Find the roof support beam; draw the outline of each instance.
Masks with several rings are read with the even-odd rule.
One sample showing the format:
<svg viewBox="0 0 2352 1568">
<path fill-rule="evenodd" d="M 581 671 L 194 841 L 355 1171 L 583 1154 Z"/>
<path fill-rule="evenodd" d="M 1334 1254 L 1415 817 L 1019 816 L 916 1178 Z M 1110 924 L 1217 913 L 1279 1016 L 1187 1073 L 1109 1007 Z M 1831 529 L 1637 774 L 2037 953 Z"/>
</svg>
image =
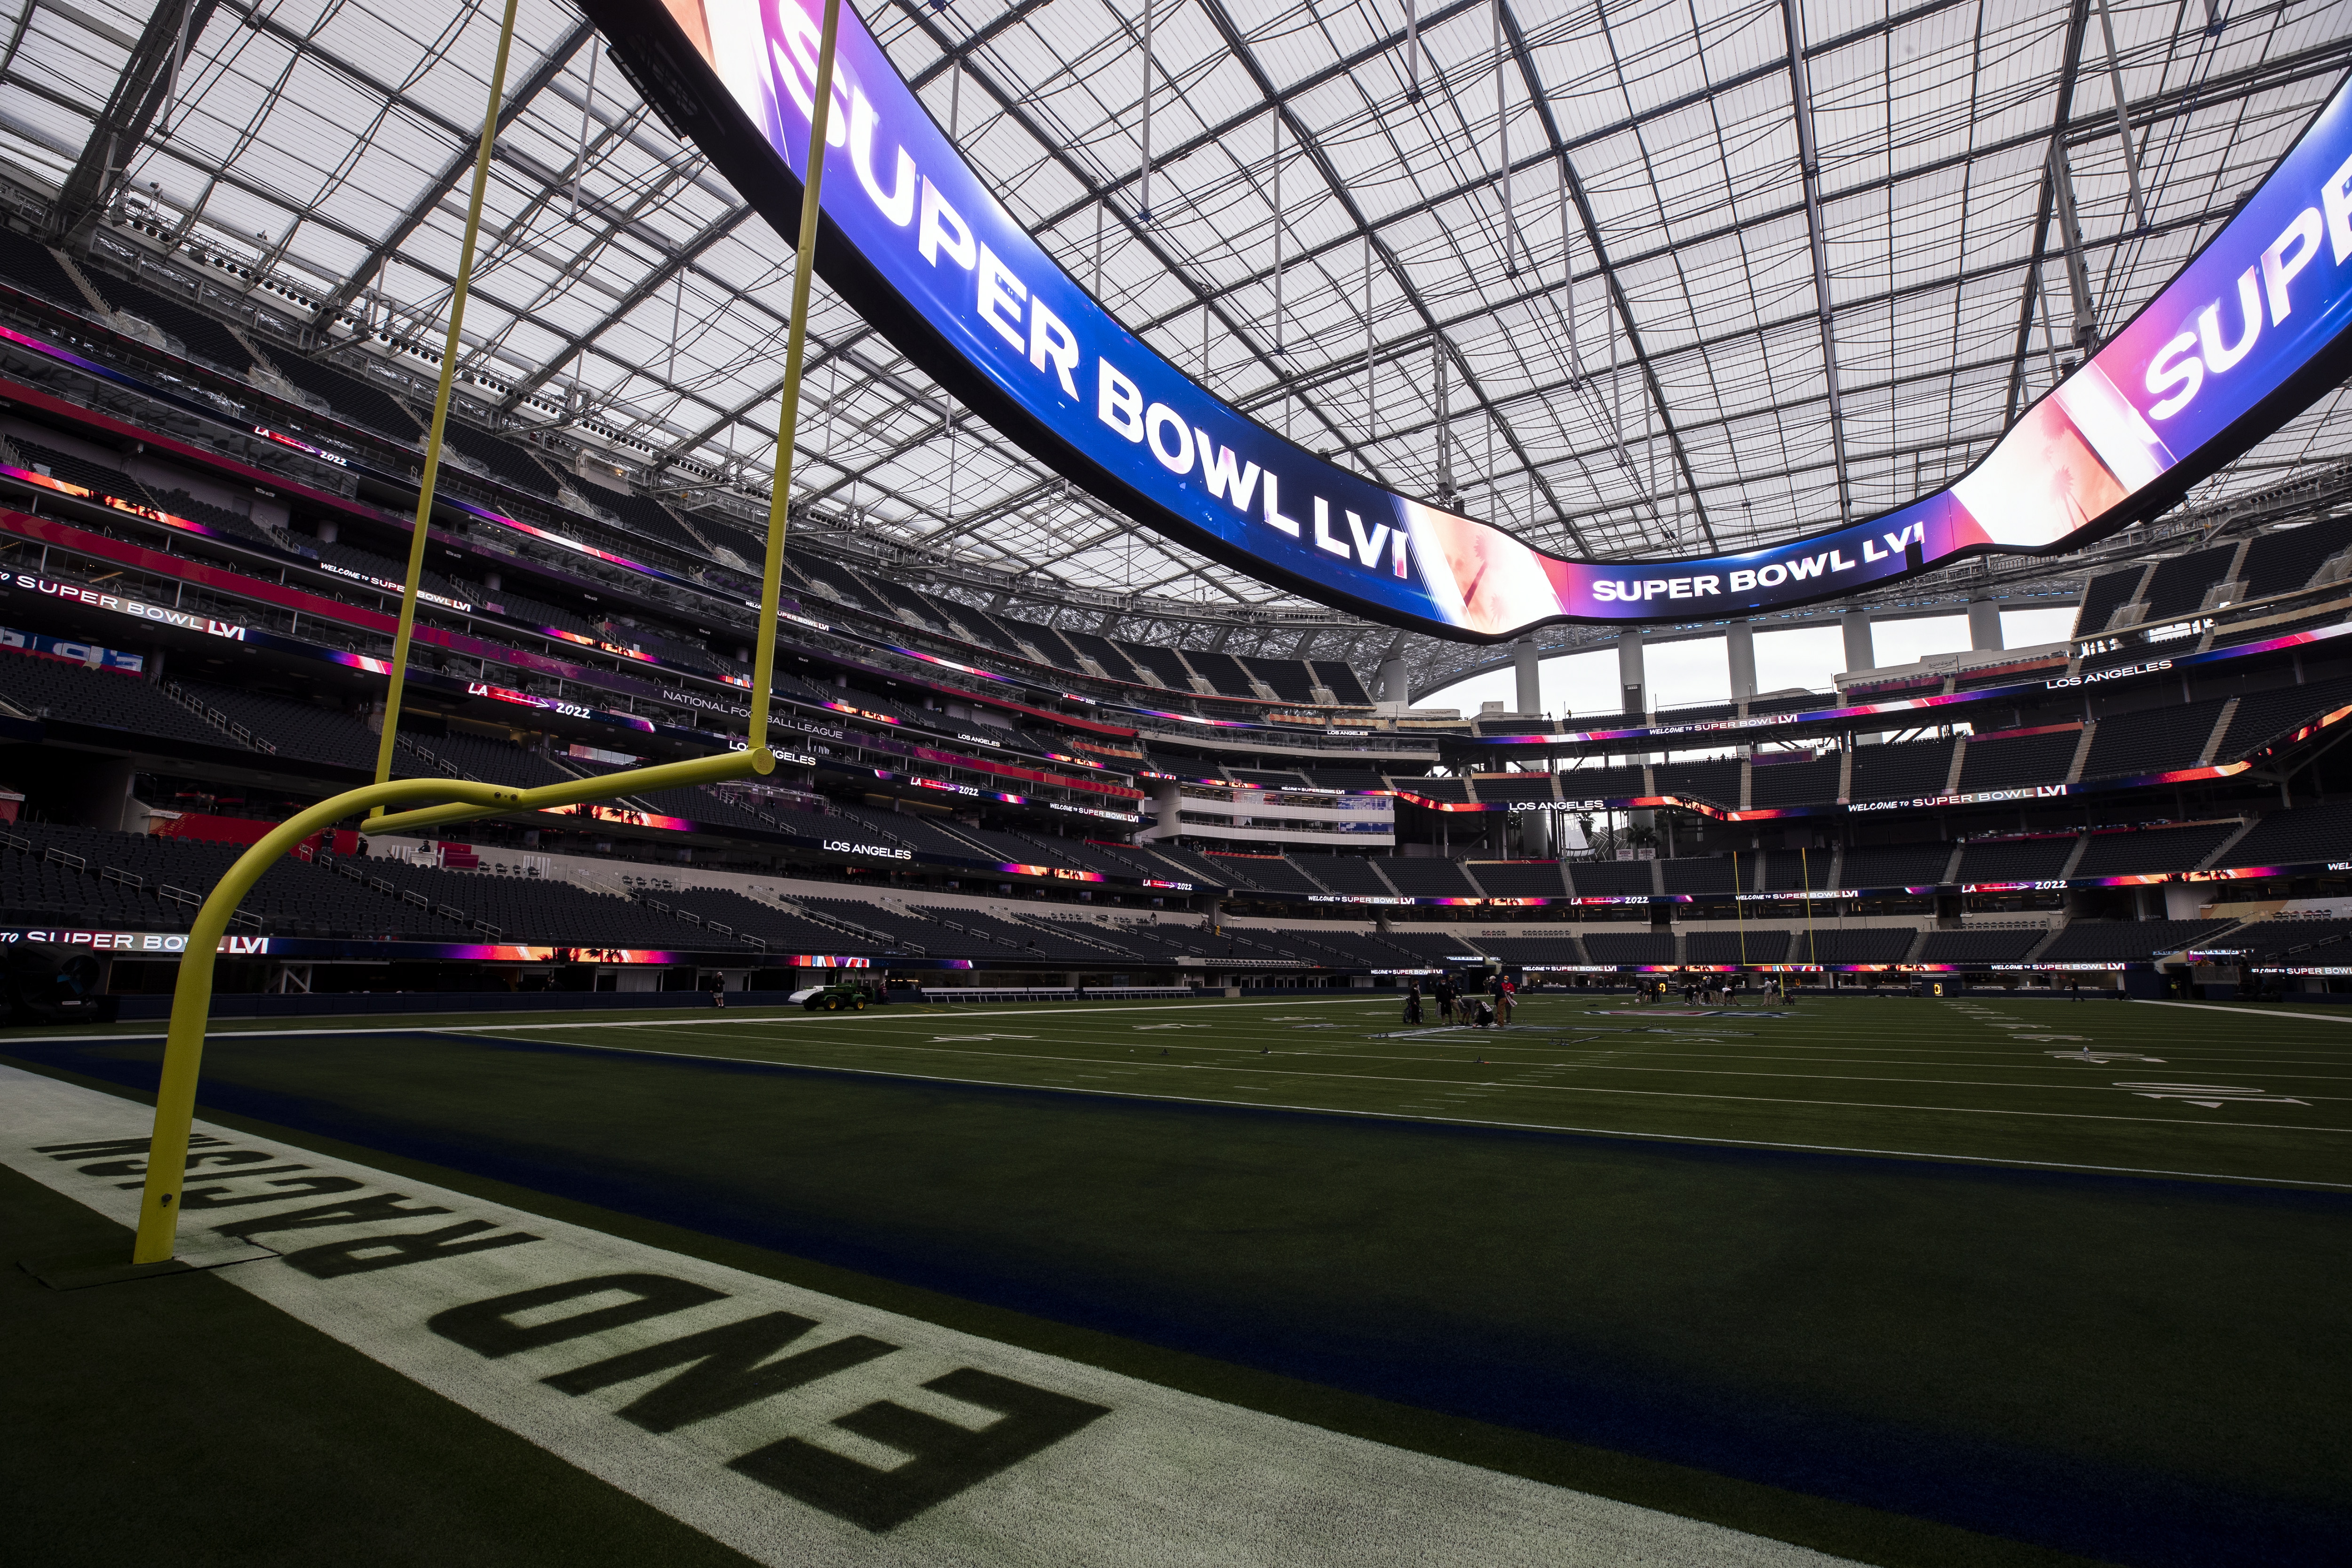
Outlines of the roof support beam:
<svg viewBox="0 0 2352 1568">
<path fill-rule="evenodd" d="M 2091 0 L 2072 0 L 2054 104 L 2051 138 L 2052 156 L 2046 161 L 2034 221 L 2028 281 L 2021 299 L 2010 380 L 2004 405 L 2004 426 L 2014 423 L 2020 413 L 2042 272 L 2046 262 L 2048 233 L 2056 200 L 2057 150 L 2069 124 Z"/>
<path fill-rule="evenodd" d="M 314 320 L 324 323 L 346 308 L 470 173 L 475 153 L 467 138 L 460 136 L 460 145 L 394 226 L 320 304 Z M 525 78 L 511 89 L 498 110 L 497 133 L 502 135 L 561 73 L 582 46 L 595 37 L 593 25 L 583 19 L 562 37 Z"/>
<path fill-rule="evenodd" d="M 195 43 L 215 11 L 215 0 L 168 0 L 157 5 L 119 77 L 78 161 L 64 181 L 52 211 L 54 231 L 62 237 L 86 226 L 111 197 L 116 182 L 131 153 L 140 146 L 171 88 L 174 58 L 180 47 L 184 23 L 188 45 Z"/>
<path fill-rule="evenodd" d="M 1821 200 L 1821 168 L 1812 115 L 1809 68 L 1795 0 L 1781 1 L 1807 225 L 1841 521 L 1852 521 L 1853 507 L 1847 457 L 1833 316 L 1833 300 Z"/>
</svg>

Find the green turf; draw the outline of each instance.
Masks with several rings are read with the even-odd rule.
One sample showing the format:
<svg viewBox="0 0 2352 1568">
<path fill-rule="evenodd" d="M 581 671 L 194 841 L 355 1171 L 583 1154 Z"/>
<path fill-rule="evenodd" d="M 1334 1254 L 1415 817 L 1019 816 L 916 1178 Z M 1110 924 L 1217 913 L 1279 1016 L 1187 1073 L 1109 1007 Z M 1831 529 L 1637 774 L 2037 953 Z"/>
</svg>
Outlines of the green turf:
<svg viewBox="0 0 2352 1568">
<path fill-rule="evenodd" d="M 419 1020 L 430 1036 L 373 1022 L 328 1033 L 264 1023 L 219 1031 L 207 1058 L 208 1103 L 457 1165 L 492 1151 L 505 1180 L 597 1201 L 724 1231 L 746 1214 L 778 1227 L 766 1245 L 929 1291 L 942 1321 L 963 1300 L 1013 1338 L 1291 1415 L 1892 1563 L 2041 1561 L 2042 1555 L 1780 1491 L 1440 1414 L 1463 1391 L 1438 1382 L 1377 1400 L 1315 1391 L 1451 1335 L 1475 1352 L 1607 1363 L 1664 1391 L 2044 1454 L 2052 1465 L 2160 1477 L 2296 1505 L 2343 1508 L 2352 1467 L 2338 1396 L 2352 1362 L 2337 1317 L 2345 1233 L 2332 1193 L 2352 1186 L 2343 1095 L 2352 1029 L 2326 1016 L 2058 1002 L 1807 1001 L 1791 1016 L 1677 1018 L 1618 999 L 1541 998 L 1511 1033 L 1398 1037 L 1393 1005 L 1359 999 L 806 1014 Z M 1628 1137 L 1429 1136 L 1412 1123 L 1595 1129 Z M 663 1052 L 823 1067 L 822 1075 L 680 1070 Z M 2214 1109 L 2117 1085 L 2161 1082 L 2230 1089 Z M 93 1068 L 152 1062 L 152 1041 L 84 1047 Z M 1348 1115 L 1203 1114 L 1185 1105 L 1310 1107 Z M 1743 1155 L 1754 1144 L 1920 1155 Z M 2199 1173 L 2188 1183 L 2096 1176 L 2084 1169 Z M 1045 1094 L 974 1094 L 969 1084 L 1025 1085 Z M 596 1048 L 516 1051 L 504 1039 Z"/>
<path fill-rule="evenodd" d="M 0 1390 L 0 1450 L 6 1452 L 7 1505 L 0 1512 L 0 1554 L 20 1563 L 114 1565 L 137 1562 L 190 1564 L 506 1564 L 527 1555 L 551 1562 L 638 1562 L 715 1568 L 749 1560 L 211 1276 L 195 1274 L 65 1292 L 53 1291 L 14 1266 L 14 1258 L 128 1251 L 128 1231 L 14 1172 L 0 1168 L 0 1228 L 13 1252 L 0 1273 L 0 1343 L 10 1347 Z"/>
<path fill-rule="evenodd" d="M 2106 1003 L 1873 1000 L 1801 1002 L 1784 1017 L 1757 1006 L 1694 1020 L 1620 999 L 1540 998 L 1524 1004 L 1510 1031 L 1409 1029 L 1391 1003 L 1367 1001 L 896 1009 L 849 1015 L 798 1013 L 436 1024 L 602 1049 L 677 1052 L 961 1081 L 1494 1124 L 2352 1185 L 2352 1121 L 2343 1095 L 2352 1078 L 2352 1025 L 2313 1022 L 2235 1027 L 2211 1011 Z M 2232 1091 L 2217 1110 L 2158 1086 L 2208 1086 Z M 2277 1010 L 2249 1010 L 2249 1022 L 2282 1018 Z"/>
</svg>

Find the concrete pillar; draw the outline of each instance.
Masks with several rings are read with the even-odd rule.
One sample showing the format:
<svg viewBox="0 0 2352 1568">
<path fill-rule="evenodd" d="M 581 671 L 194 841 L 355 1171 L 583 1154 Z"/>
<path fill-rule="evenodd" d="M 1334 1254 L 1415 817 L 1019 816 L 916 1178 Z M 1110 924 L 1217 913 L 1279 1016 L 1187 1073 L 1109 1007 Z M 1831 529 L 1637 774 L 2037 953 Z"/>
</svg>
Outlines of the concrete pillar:
<svg viewBox="0 0 2352 1568">
<path fill-rule="evenodd" d="M 1869 611 L 1854 610 L 1844 613 L 1841 618 L 1843 639 L 1845 667 L 1847 670 L 1862 670 L 1876 668 Z"/>
<path fill-rule="evenodd" d="M 1378 669 L 1376 700 L 1382 702 L 1409 702 L 1409 679 L 1404 660 L 1401 658 L 1392 658 L 1382 661 Z"/>
<path fill-rule="evenodd" d="M 1527 858 L 1541 859 L 1553 858 L 1552 813 L 1541 811 L 1517 813 L 1521 838 L 1520 854 Z"/>
<path fill-rule="evenodd" d="M 318 521 L 316 535 L 322 542 L 336 542 L 339 538 L 339 522 L 332 519 L 322 519 Z"/>
<path fill-rule="evenodd" d="M 1515 641 L 1512 650 L 1516 684 L 1516 712 L 1526 716 L 1542 711 L 1538 647 L 1532 636 Z"/>
<path fill-rule="evenodd" d="M 1757 686 L 1754 631 L 1751 622 L 1743 619 L 1732 622 L 1727 631 L 1727 643 L 1731 694 L 1735 702 L 1743 701 L 1756 694 Z"/>
<path fill-rule="evenodd" d="M 1622 713 L 1640 715 L 1647 712 L 1643 634 L 1637 629 L 1621 630 L 1617 642 L 1618 664 Z"/>
<path fill-rule="evenodd" d="M 2006 648 L 1998 602 L 1990 599 L 1977 599 L 1969 602 L 1968 611 L 1971 649 L 1977 651 L 1996 651 Z"/>
<path fill-rule="evenodd" d="M 1181 832 L 1181 785 L 1174 781 L 1156 781 L 1152 791 L 1152 809 L 1158 820 L 1139 836 L 1146 840 L 1176 837 Z"/>
</svg>

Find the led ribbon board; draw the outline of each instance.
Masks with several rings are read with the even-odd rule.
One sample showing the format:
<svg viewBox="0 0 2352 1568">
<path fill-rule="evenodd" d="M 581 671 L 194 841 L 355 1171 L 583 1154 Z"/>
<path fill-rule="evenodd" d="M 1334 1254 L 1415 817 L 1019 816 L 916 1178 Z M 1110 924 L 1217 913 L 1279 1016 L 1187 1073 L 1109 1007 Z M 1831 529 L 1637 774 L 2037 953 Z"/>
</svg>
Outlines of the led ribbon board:
<svg viewBox="0 0 2352 1568">
<path fill-rule="evenodd" d="M 993 426 L 1116 509 L 1251 575 L 1391 624 L 1468 641 L 1498 641 L 1552 620 L 1639 623 L 1748 613 L 1853 592 L 1976 553 L 2064 552 L 2156 512 L 2289 418 L 2345 374 L 2352 300 L 2352 114 L 2340 89 L 2236 216 L 2096 354 L 2029 409 L 1973 468 L 1948 489 L 1867 521 L 1747 553 L 1633 563 L 1573 561 L 1536 550 L 1504 531 L 1380 487 L 1287 441 L 1209 394 L 1127 331 L 1034 242 L 945 136 L 844 0 L 824 184 L 819 267 L 849 304 Z M 586 0 L 646 98 L 704 150 L 780 232 L 793 231 L 807 151 L 819 40 L 817 0 Z"/>
</svg>

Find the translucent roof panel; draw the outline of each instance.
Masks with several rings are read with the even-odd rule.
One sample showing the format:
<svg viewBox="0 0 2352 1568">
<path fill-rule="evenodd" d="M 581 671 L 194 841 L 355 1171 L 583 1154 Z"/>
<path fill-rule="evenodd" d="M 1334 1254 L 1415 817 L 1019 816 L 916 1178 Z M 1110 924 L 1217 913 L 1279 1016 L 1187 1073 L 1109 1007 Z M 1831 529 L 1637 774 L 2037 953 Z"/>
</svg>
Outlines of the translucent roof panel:
<svg viewBox="0 0 2352 1568">
<path fill-rule="evenodd" d="M 2114 331 L 2229 214 L 2334 90 L 2352 56 L 2340 0 L 2228 8 L 2130 0 L 2069 8 L 1751 0 L 1425 4 L 1410 29 L 1402 0 L 861 0 L 896 64 L 1049 251 L 1171 361 L 1274 427 L 1400 489 L 1437 491 L 1549 549 L 1606 556 L 1759 545 L 1902 501 L 1958 474 L 2080 353 L 2053 178 L 2070 178 L 2095 334 Z M 349 311 L 375 352 L 440 340 L 460 244 L 469 144 L 483 112 L 498 12 L 452 0 L 288 0 L 211 9 L 163 114 L 131 131 L 103 120 L 153 14 L 130 0 L 1 1 L 0 153 L 24 185 L 54 192 L 112 144 L 125 178 L 110 194 L 186 239 L 251 264 L 328 322 Z M 579 12 L 560 0 L 523 0 L 467 330 L 468 395 L 522 427 L 561 427 L 656 486 L 763 497 L 772 462 L 791 248 L 641 101 Z M 970 416 L 820 285 L 794 497 L 839 530 L 1108 605 L 1310 607 L 1107 512 Z M 2277 483 L 2281 467 L 2345 456 L 2347 416 L 2334 398 L 2201 487 L 2190 505 Z M 2136 207 L 2119 123 L 2131 135 L 2141 199 Z M 1818 201 L 1805 199 L 1805 147 L 1817 157 Z"/>
</svg>

